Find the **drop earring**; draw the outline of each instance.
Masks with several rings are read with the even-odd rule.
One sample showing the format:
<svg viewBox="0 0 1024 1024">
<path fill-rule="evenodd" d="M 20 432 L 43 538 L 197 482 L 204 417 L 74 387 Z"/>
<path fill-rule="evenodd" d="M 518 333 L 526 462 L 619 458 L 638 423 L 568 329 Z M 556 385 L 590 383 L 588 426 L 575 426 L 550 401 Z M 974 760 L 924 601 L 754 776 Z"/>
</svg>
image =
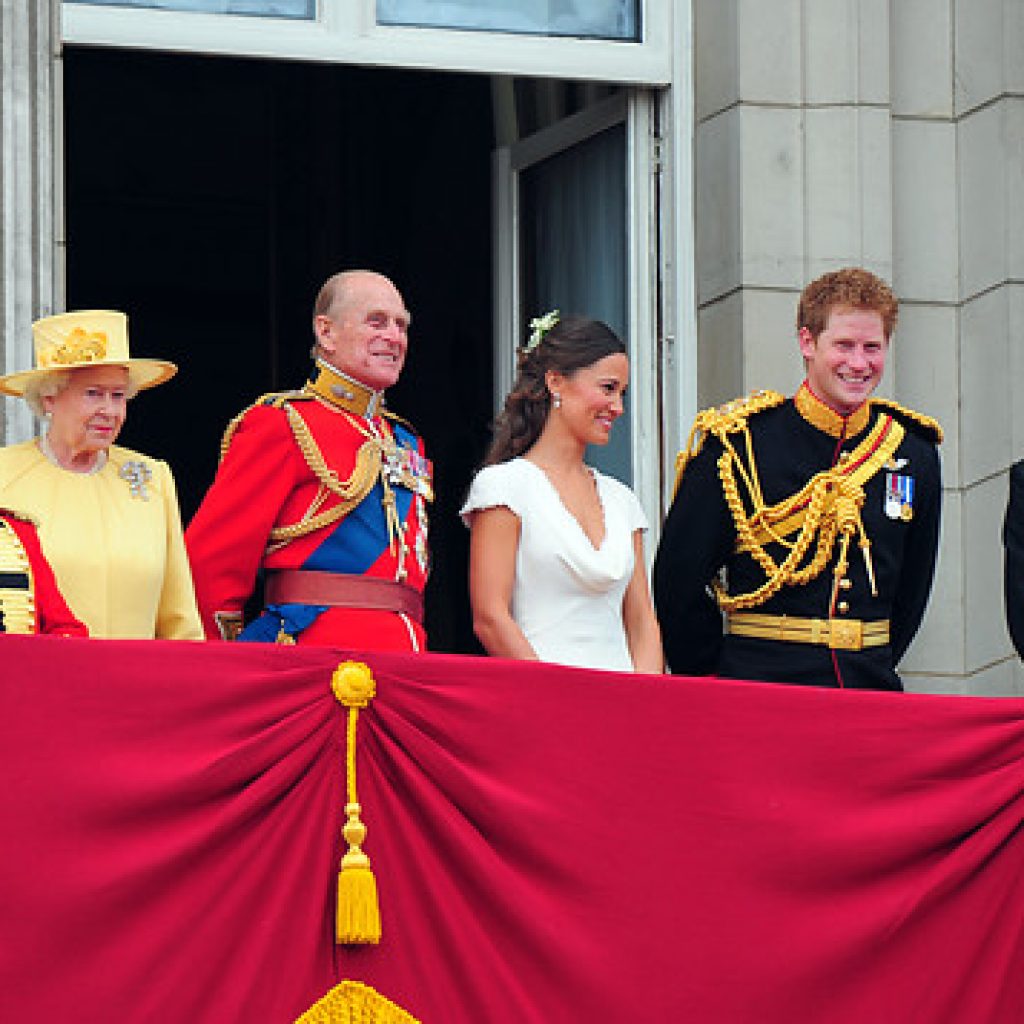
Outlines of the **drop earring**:
<svg viewBox="0 0 1024 1024">
<path fill-rule="evenodd" d="M 553 408 L 558 409 L 561 407 L 561 397 L 559 393 L 555 392 L 552 397 L 552 404 Z"/>
</svg>

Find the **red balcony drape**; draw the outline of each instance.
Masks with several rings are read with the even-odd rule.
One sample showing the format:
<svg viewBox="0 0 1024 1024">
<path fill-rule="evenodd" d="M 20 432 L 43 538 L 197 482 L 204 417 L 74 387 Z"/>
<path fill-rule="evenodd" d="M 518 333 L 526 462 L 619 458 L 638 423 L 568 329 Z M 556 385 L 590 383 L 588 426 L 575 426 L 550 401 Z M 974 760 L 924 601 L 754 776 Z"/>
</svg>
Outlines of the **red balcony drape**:
<svg viewBox="0 0 1024 1024">
<path fill-rule="evenodd" d="M 1024 1019 L 1024 701 L 835 691 L 667 677 L 640 677 L 454 656 L 361 655 L 326 649 L 0 637 L 0 1019 L 192 1024 L 291 1022 L 342 978 L 362 980 L 427 1024 L 700 1022 L 706 1024 L 1018 1023 Z M 330 693 L 331 672 L 347 656 L 368 662 L 379 693 L 359 722 L 358 784 L 380 898 L 384 937 L 378 947 L 336 948 L 333 942 L 334 893 L 344 801 L 344 712 Z"/>
</svg>

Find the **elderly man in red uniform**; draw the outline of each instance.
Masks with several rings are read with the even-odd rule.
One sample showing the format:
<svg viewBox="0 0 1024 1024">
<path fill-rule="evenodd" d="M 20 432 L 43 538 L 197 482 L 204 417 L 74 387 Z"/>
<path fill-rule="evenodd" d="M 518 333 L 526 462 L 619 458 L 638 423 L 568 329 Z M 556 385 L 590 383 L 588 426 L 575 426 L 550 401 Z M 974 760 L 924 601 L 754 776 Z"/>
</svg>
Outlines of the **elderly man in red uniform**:
<svg viewBox="0 0 1024 1024">
<path fill-rule="evenodd" d="M 381 650 L 420 650 L 426 645 L 422 624 L 422 595 L 428 568 L 426 504 L 432 500 L 431 467 L 413 428 L 384 409 L 384 390 L 398 381 L 406 357 L 410 316 L 393 282 L 371 271 L 355 270 L 336 274 L 323 285 L 314 306 L 316 376 L 300 390 L 264 396 L 234 419 L 226 429 L 218 473 L 186 534 L 198 601 L 207 635 L 213 638 L 332 645 Z M 264 579 L 264 611 L 246 626 L 242 610 L 261 572 Z"/>
<path fill-rule="evenodd" d="M 52 568 L 43 553 L 33 520 L 29 517 L 5 508 L 0 508 L 0 633 L 15 634 L 46 634 L 87 637 L 88 629 L 70 610 L 58 588 Z"/>
</svg>

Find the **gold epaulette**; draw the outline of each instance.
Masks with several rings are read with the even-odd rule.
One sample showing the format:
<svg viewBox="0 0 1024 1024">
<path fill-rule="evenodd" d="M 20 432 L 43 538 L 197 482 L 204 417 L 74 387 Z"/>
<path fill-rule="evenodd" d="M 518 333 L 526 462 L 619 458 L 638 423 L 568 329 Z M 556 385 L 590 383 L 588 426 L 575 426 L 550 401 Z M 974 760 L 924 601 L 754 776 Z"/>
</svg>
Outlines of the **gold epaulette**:
<svg viewBox="0 0 1024 1024">
<path fill-rule="evenodd" d="M 944 436 L 940 423 L 933 418 L 910 409 L 892 400 L 874 398 L 871 404 L 881 407 L 887 411 L 895 413 L 897 417 L 908 421 L 922 430 L 937 444 L 942 443 Z"/>
<path fill-rule="evenodd" d="M 0 514 L 28 523 L 38 529 L 40 526 L 40 522 L 38 518 L 32 514 L 4 506 L 0 506 Z"/>
<path fill-rule="evenodd" d="M 261 396 L 235 416 L 226 427 L 221 441 L 219 461 L 223 461 L 233 436 L 246 414 L 258 406 L 268 406 L 276 408 L 281 408 L 288 402 L 299 400 L 308 400 L 312 397 L 301 390 L 293 390 L 284 392 L 268 393 Z"/>
<path fill-rule="evenodd" d="M 711 435 L 724 439 L 726 435 L 744 430 L 750 417 L 768 409 L 781 405 L 785 400 L 783 394 L 770 390 L 762 389 L 721 405 L 703 410 L 697 414 L 687 440 L 686 447 L 677 455 L 675 464 L 676 474 L 674 490 L 678 490 L 681 478 L 690 460 L 699 454 L 707 437 Z"/>
</svg>

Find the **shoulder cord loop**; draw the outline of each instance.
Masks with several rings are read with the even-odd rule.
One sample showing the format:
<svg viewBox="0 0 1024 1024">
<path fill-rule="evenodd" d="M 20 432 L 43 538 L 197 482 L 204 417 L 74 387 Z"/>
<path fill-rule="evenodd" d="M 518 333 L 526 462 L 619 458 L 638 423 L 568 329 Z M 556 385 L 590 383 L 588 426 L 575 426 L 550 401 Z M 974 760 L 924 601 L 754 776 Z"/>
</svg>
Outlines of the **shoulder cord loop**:
<svg viewBox="0 0 1024 1024">
<path fill-rule="evenodd" d="M 272 529 L 269 536 L 271 543 L 289 541 L 337 522 L 352 510 L 370 491 L 380 475 L 383 460 L 380 446 L 371 440 L 365 441 L 358 450 L 353 471 L 347 480 L 342 481 L 334 471 L 329 468 L 306 422 L 290 403 L 284 402 L 282 406 L 297 445 L 308 467 L 321 486 L 314 500 L 298 522 Z M 326 511 L 318 513 L 329 493 L 339 498 L 339 503 Z"/>
<path fill-rule="evenodd" d="M 802 585 L 816 578 L 826 567 L 838 538 L 840 545 L 834 573 L 831 606 L 835 603 L 840 583 L 848 568 L 848 544 L 857 534 L 872 594 L 878 596 L 868 540 L 860 513 L 866 496 L 862 485 L 842 463 L 815 474 L 800 491 L 773 507 L 765 505 L 758 478 L 749 429 L 744 421 L 740 429 L 745 436 L 747 466 L 741 460 L 725 431 L 714 430 L 725 450 L 717 462 L 723 494 L 737 531 L 737 548 L 748 552 L 768 576 L 762 586 L 743 594 L 729 595 L 718 579 L 711 583 L 722 611 L 740 610 L 758 606 L 773 597 L 785 585 Z M 903 432 L 895 426 L 862 462 L 861 479 L 867 480 L 897 446 Z M 805 509 L 797 538 L 790 544 L 773 528 L 801 508 Z M 781 565 L 775 561 L 758 538 L 756 530 L 762 530 L 769 540 L 790 548 Z M 735 478 L 737 468 L 749 497 L 752 510 L 748 516 Z M 817 541 L 811 561 L 801 566 L 816 537 Z"/>
</svg>

